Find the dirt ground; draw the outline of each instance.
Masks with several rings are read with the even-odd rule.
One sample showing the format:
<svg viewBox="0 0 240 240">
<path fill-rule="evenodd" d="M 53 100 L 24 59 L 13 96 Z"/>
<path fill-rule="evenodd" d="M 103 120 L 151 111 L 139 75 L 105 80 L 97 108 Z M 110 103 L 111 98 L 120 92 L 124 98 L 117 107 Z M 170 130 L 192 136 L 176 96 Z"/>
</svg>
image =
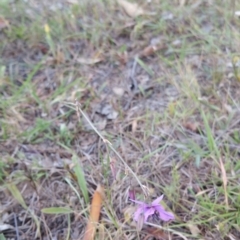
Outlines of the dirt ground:
<svg viewBox="0 0 240 240">
<path fill-rule="evenodd" d="M 170 240 L 191 239 L 218 239 L 235 240 L 240 239 L 239 185 L 240 164 L 239 160 L 240 148 L 240 110 L 239 106 L 240 86 L 239 3 L 235 1 L 187 1 L 136 1 L 127 6 L 125 1 L 68 1 L 38 2 L 31 0 L 4 2 L 0 6 L 0 49 L 1 53 L 0 76 L 0 239 L 44 239 L 83 239 L 89 216 L 90 203 L 95 190 L 100 185 L 104 187 L 104 199 L 95 239 L 159 239 Z M 151 202 L 164 193 L 163 206 L 175 216 L 174 220 L 166 223 L 154 216 L 139 229 L 132 216 L 137 207 L 129 198 L 132 192 L 138 201 Z M 87 119 L 78 109 L 86 113 Z"/>
</svg>

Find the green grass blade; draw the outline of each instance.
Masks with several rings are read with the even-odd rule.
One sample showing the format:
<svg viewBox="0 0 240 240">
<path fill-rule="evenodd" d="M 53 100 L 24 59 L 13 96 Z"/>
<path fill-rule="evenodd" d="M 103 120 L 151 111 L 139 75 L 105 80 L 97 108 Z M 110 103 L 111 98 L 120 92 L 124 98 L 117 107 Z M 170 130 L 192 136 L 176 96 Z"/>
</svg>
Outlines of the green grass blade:
<svg viewBox="0 0 240 240">
<path fill-rule="evenodd" d="M 50 214 L 66 214 L 73 213 L 73 210 L 67 207 L 48 207 L 50 208 L 45 208 L 41 209 L 42 214 L 43 213 Z"/>
<path fill-rule="evenodd" d="M 77 190 L 73 185 L 70 180 L 71 179 L 65 178 L 65 180 L 76 194 L 80 202 L 81 202 L 81 199 L 79 194 Z"/>
<path fill-rule="evenodd" d="M 144 63 L 141 59 L 137 58 L 136 59 L 137 63 L 151 76 L 155 75 L 154 74 L 153 70 Z"/>
<path fill-rule="evenodd" d="M 15 184 L 8 184 L 7 187 L 9 191 L 10 191 L 12 195 L 19 203 L 24 209 L 28 211 L 34 220 L 37 227 L 36 233 L 36 237 L 39 236 L 40 236 L 40 223 L 37 217 L 34 213 L 33 211 L 29 210 L 23 198 L 21 193 L 18 189 Z"/>
<path fill-rule="evenodd" d="M 10 191 L 12 195 L 19 203 L 24 209 L 27 209 L 27 206 L 22 196 L 22 195 L 16 186 L 17 185 L 12 184 L 8 184 L 7 187 L 9 191 Z"/>
<path fill-rule="evenodd" d="M 1 233 L 0 236 L 0 240 L 6 240 L 5 236 Z"/>
<path fill-rule="evenodd" d="M 201 114 L 204 122 L 205 130 L 206 128 L 206 133 L 208 141 L 208 145 L 210 152 L 211 153 L 215 152 L 218 158 L 220 158 L 220 153 L 218 149 L 212 132 L 210 127 L 206 116 L 203 110 L 201 110 Z"/>
<path fill-rule="evenodd" d="M 66 240 L 69 240 L 70 239 L 71 231 L 71 222 L 70 215 L 69 213 L 67 218 L 68 222 L 68 226 Z"/>
<path fill-rule="evenodd" d="M 74 171 L 76 175 L 78 182 L 79 187 L 82 193 L 86 204 L 90 203 L 89 202 L 89 198 L 88 193 L 87 186 L 85 178 L 84 173 L 78 161 L 78 159 L 76 155 L 73 155 L 72 160 L 75 166 L 74 169 Z"/>
</svg>

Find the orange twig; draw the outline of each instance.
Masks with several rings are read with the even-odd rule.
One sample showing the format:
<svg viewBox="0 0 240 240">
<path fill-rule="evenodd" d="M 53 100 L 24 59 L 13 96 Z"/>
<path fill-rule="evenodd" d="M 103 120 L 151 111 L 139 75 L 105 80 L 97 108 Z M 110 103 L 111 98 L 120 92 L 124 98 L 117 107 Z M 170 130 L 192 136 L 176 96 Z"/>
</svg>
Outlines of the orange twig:
<svg viewBox="0 0 240 240">
<path fill-rule="evenodd" d="M 99 220 L 101 207 L 103 201 L 104 191 L 103 187 L 102 187 L 99 185 L 95 191 L 92 199 L 91 206 L 90 214 L 84 237 L 83 240 L 93 240 L 95 235 L 96 229 L 97 224 Z"/>
</svg>

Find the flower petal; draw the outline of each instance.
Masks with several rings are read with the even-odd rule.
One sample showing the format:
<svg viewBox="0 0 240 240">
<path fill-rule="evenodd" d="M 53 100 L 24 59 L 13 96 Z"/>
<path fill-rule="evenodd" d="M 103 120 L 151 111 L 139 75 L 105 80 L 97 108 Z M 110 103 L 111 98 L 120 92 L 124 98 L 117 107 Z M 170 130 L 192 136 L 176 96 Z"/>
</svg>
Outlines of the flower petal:
<svg viewBox="0 0 240 240">
<path fill-rule="evenodd" d="M 148 205 L 146 203 L 139 201 L 131 199 L 128 199 L 131 201 L 140 205 Z"/>
<path fill-rule="evenodd" d="M 152 202 L 152 205 L 158 205 L 162 199 L 163 199 L 164 195 L 162 195 L 156 199 Z"/>
<path fill-rule="evenodd" d="M 141 214 L 137 222 L 137 225 L 136 226 L 138 231 L 141 231 L 143 227 L 144 221 L 145 223 L 145 219 L 144 215 Z"/>
<path fill-rule="evenodd" d="M 152 207 L 150 207 L 144 211 L 145 223 L 147 221 L 148 217 L 154 214 L 155 213 L 155 209 Z"/>
<path fill-rule="evenodd" d="M 141 217 L 142 214 L 143 216 L 145 209 L 145 207 L 139 206 L 134 214 L 133 219 L 138 222 L 140 217 Z"/>
<path fill-rule="evenodd" d="M 173 213 L 165 211 L 163 207 L 160 205 L 154 207 L 157 212 L 159 213 L 160 219 L 162 219 L 164 221 L 174 220 L 175 218 Z"/>
</svg>

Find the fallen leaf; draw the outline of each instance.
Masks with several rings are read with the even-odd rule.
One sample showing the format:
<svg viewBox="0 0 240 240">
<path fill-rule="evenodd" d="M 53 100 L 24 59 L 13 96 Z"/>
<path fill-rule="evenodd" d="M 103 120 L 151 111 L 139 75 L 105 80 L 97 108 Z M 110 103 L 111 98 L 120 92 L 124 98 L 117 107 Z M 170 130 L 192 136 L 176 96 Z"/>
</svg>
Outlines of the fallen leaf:
<svg viewBox="0 0 240 240">
<path fill-rule="evenodd" d="M 141 53 L 140 52 L 140 56 L 146 57 L 152 55 L 156 52 L 162 49 L 168 48 L 167 47 L 166 43 L 165 45 L 165 40 L 161 37 L 160 36 L 152 38 L 149 45 L 143 49 Z"/>
<path fill-rule="evenodd" d="M 9 229 L 14 229 L 13 226 L 12 226 L 8 224 L 0 224 L 0 232 L 1 232 L 5 231 Z"/>
<path fill-rule="evenodd" d="M 199 125 L 201 125 L 197 122 L 192 122 L 188 121 L 188 122 L 183 123 L 183 126 L 187 129 L 193 132 L 197 132 L 195 133 L 199 132 Z"/>
<path fill-rule="evenodd" d="M 106 119 L 102 119 L 100 120 L 99 118 L 98 122 L 95 123 L 95 127 L 99 130 L 101 131 L 104 130 L 107 124 L 107 120 Z"/>
<path fill-rule="evenodd" d="M 78 4 L 80 2 L 77 0 L 67 0 L 68 3 L 73 4 Z"/>
<path fill-rule="evenodd" d="M 141 56 L 143 56 L 147 57 L 148 56 L 153 55 L 153 52 L 154 54 L 157 50 L 156 46 L 149 45 L 151 46 L 147 46 L 146 49 L 145 47 L 141 54 Z"/>
<path fill-rule="evenodd" d="M 156 52 L 167 47 L 166 46 L 165 44 L 163 45 L 150 45 L 145 48 L 144 49 L 140 54 L 140 58 L 142 55 L 143 57 L 147 57 L 152 55 Z"/>
<path fill-rule="evenodd" d="M 58 47 L 56 52 L 55 59 L 55 60 L 58 64 L 61 63 L 65 62 L 65 57 L 63 51 Z"/>
<path fill-rule="evenodd" d="M 186 5 L 187 1 L 185 0 L 179 0 L 179 5 L 182 7 Z"/>
<path fill-rule="evenodd" d="M 229 239 L 232 240 L 237 240 L 237 237 L 233 236 L 235 235 L 229 234 L 228 235 Z"/>
<path fill-rule="evenodd" d="M 240 11 L 236 11 L 235 14 L 237 17 L 240 17 Z"/>
<path fill-rule="evenodd" d="M 143 239 L 145 240 L 149 239 L 151 236 L 151 238 L 154 237 L 155 239 L 168 240 L 169 238 L 168 234 L 167 234 L 161 229 L 160 229 L 153 227 L 147 227 L 143 229 L 149 234 Z"/>
<path fill-rule="evenodd" d="M 118 3 L 130 17 L 134 18 L 139 16 L 145 14 L 145 12 L 138 4 L 129 2 L 125 0 L 117 0 Z"/>
<path fill-rule="evenodd" d="M 124 93 L 124 89 L 119 87 L 113 87 L 113 91 L 117 96 L 122 97 Z"/>
<path fill-rule="evenodd" d="M 223 186 L 224 188 L 225 202 L 227 209 L 229 205 L 228 202 L 227 186 L 228 179 L 227 178 L 226 171 L 222 160 L 220 157 L 220 166 L 222 174 Z"/>
<path fill-rule="evenodd" d="M 93 195 L 92 201 L 91 204 L 90 214 L 84 237 L 83 239 L 86 240 L 93 240 L 95 235 L 97 224 L 99 220 L 101 207 L 103 200 L 104 194 L 104 190 L 102 186 L 98 185 L 98 186 Z"/>
<path fill-rule="evenodd" d="M 97 57 L 95 58 L 77 58 L 77 62 L 81 64 L 92 65 L 93 65 L 102 61 L 103 61 L 103 58 Z"/>
<path fill-rule="evenodd" d="M 112 120 L 116 119 L 119 113 L 113 109 L 113 107 L 109 104 L 104 103 L 100 104 L 100 105 L 96 111 L 98 113 L 103 115 L 107 117 L 107 119 Z"/>
<path fill-rule="evenodd" d="M 198 227 L 195 225 L 189 222 L 188 224 L 187 222 L 187 225 L 193 237 L 198 237 L 200 234 L 201 233 Z"/>
<path fill-rule="evenodd" d="M 135 118 L 132 123 L 132 132 L 135 133 L 137 129 L 138 123 L 138 122 Z"/>
<path fill-rule="evenodd" d="M 122 65 L 126 65 L 126 64 L 128 61 L 128 55 L 127 51 L 123 51 L 125 52 L 117 53 L 116 56 Z"/>
<path fill-rule="evenodd" d="M 172 13 L 170 12 L 163 12 L 162 15 L 162 19 L 165 20 L 172 20 L 174 17 Z"/>
<path fill-rule="evenodd" d="M 116 119 L 118 117 L 119 113 L 114 110 L 112 112 L 107 115 L 107 119 L 112 120 Z"/>
<path fill-rule="evenodd" d="M 107 239 L 107 236 L 105 224 L 99 224 L 98 231 L 98 238 L 99 240 L 103 240 Z"/>
<path fill-rule="evenodd" d="M 137 206 L 129 205 L 122 210 L 122 211 L 124 218 L 123 217 L 124 223 L 126 223 L 132 227 L 136 228 L 137 226 L 137 225 L 136 221 L 133 220 L 133 216 L 137 209 Z"/>
<path fill-rule="evenodd" d="M 233 109 L 230 105 L 226 104 L 223 104 L 223 107 L 227 112 L 228 113 L 230 114 L 233 113 L 234 110 Z"/>
<path fill-rule="evenodd" d="M 32 47 L 32 48 L 37 50 L 41 52 L 42 54 L 46 54 L 47 53 L 49 49 L 48 49 L 47 45 L 40 43 L 36 44 L 35 43 Z"/>
<path fill-rule="evenodd" d="M 203 190 L 198 192 L 196 195 L 196 197 L 203 195 L 210 191 L 208 188 L 207 190 Z"/>
<path fill-rule="evenodd" d="M 9 26 L 9 23 L 4 17 L 0 16 L 0 30 L 1 30 Z"/>
<path fill-rule="evenodd" d="M 182 42 L 180 39 L 177 39 L 173 41 L 172 44 L 174 46 L 180 46 Z"/>
</svg>

